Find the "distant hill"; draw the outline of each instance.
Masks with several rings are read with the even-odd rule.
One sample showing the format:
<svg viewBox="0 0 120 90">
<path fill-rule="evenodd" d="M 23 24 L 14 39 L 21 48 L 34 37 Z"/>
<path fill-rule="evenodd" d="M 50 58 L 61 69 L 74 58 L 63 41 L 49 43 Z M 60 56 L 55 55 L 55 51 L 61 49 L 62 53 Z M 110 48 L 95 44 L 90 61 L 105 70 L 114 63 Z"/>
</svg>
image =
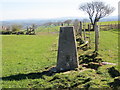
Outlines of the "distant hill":
<svg viewBox="0 0 120 90">
<path fill-rule="evenodd" d="M 118 21 L 118 16 L 110 16 L 108 17 L 103 18 L 99 21 Z"/>
<path fill-rule="evenodd" d="M 75 20 L 75 19 L 79 19 L 81 21 L 85 20 L 83 19 L 87 19 L 90 20 L 88 18 L 84 17 L 83 18 L 79 17 L 63 17 L 61 18 L 47 19 L 31 19 L 17 20 L 12 20 L 0 21 L 1 24 L 2 22 L 2 25 L 7 26 L 14 24 L 19 24 L 25 26 L 27 26 L 33 24 L 41 25 L 48 22 L 62 22 L 68 19 Z M 110 17 L 106 17 L 100 20 L 100 21 L 104 22 L 102 21 L 118 21 L 118 16 L 108 16 Z"/>
</svg>

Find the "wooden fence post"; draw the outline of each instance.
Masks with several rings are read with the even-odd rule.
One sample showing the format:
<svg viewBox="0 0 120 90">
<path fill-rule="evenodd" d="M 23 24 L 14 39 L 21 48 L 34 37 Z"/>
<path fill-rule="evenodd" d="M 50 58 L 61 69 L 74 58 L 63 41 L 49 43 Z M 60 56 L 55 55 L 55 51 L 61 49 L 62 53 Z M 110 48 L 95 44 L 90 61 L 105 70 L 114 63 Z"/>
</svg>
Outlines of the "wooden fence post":
<svg viewBox="0 0 120 90">
<path fill-rule="evenodd" d="M 99 41 L 99 26 L 97 24 L 95 27 L 95 51 L 98 51 Z"/>
<path fill-rule="evenodd" d="M 61 23 L 61 26 L 64 26 L 64 23 Z"/>
<path fill-rule="evenodd" d="M 34 26 L 33 24 L 32 29 L 33 34 L 35 34 L 35 24 Z"/>
<path fill-rule="evenodd" d="M 29 31 L 29 27 L 27 25 L 27 33 Z"/>
<path fill-rule="evenodd" d="M 83 27 L 84 31 L 83 33 L 84 37 L 84 42 L 86 40 L 86 36 L 85 29 L 85 23 L 83 23 Z"/>
<path fill-rule="evenodd" d="M 91 28 L 91 24 L 88 24 L 88 28 L 89 34 L 89 48 L 92 46 L 90 45 L 91 43 L 90 32 Z"/>
<path fill-rule="evenodd" d="M 110 26 L 110 29 L 112 29 L 112 23 Z"/>
<path fill-rule="evenodd" d="M 80 21 L 79 33 L 82 38 L 82 22 Z"/>
</svg>

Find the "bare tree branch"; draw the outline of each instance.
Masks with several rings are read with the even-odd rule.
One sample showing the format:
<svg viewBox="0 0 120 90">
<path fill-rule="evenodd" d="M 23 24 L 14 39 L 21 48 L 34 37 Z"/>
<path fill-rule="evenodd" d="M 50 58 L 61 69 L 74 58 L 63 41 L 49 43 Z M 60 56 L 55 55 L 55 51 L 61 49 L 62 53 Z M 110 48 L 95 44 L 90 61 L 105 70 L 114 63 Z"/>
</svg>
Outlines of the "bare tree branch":
<svg viewBox="0 0 120 90">
<path fill-rule="evenodd" d="M 79 9 L 85 12 L 89 15 L 89 20 L 90 18 L 91 23 L 93 26 L 94 29 L 94 26 L 100 19 L 105 17 L 111 14 L 115 9 L 114 7 L 109 7 L 111 6 L 107 5 L 103 2 L 98 1 L 95 1 L 91 2 L 83 4 L 80 5 Z"/>
</svg>

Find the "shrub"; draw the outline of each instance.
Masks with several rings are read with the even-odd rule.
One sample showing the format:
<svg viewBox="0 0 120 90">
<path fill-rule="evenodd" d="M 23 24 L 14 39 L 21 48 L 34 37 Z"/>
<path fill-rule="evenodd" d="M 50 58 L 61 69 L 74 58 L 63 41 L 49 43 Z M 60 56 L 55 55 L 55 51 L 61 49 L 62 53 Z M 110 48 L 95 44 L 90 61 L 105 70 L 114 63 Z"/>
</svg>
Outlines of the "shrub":
<svg viewBox="0 0 120 90">
<path fill-rule="evenodd" d="M 11 31 L 1 31 L 0 34 L 7 35 L 11 34 L 13 32 Z"/>
<path fill-rule="evenodd" d="M 12 30 L 13 32 L 20 31 L 20 30 L 22 27 L 23 26 L 14 24 L 13 26 L 12 24 Z"/>
</svg>

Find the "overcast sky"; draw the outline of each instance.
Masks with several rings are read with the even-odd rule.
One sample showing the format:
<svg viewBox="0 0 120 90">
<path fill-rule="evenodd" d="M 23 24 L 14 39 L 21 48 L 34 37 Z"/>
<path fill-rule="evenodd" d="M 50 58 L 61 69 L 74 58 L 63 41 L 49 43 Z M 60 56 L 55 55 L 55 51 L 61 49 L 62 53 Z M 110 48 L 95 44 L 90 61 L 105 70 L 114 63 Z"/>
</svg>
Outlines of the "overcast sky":
<svg viewBox="0 0 120 90">
<path fill-rule="evenodd" d="M 0 16 L 1 17 L 0 20 L 7 20 L 24 19 L 38 19 L 36 18 L 43 19 L 57 18 L 64 17 L 87 17 L 87 14 L 86 14 L 78 9 L 80 4 L 83 3 L 93 1 L 95 0 L 2 0 L 0 4 L 0 5 L 2 16 Z M 111 6 L 115 7 L 117 9 L 110 15 L 113 16 L 117 16 L 118 14 L 118 1 L 120 0 L 100 0 Z"/>
</svg>

